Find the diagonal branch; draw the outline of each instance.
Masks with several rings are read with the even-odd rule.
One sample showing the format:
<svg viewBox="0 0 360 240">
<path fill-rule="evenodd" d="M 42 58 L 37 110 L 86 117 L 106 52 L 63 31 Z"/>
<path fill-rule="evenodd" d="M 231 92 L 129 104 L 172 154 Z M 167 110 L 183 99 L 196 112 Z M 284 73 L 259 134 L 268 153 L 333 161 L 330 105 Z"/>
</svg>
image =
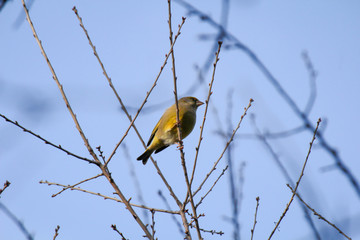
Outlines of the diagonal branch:
<svg viewBox="0 0 360 240">
<path fill-rule="evenodd" d="M 212 88 L 215 76 L 216 67 L 219 60 L 219 55 L 222 43 L 220 40 L 218 43 L 218 48 L 216 52 L 215 63 L 214 61 L 213 67 L 213 71 L 211 81 L 209 85 L 209 89 L 207 98 L 205 102 L 205 109 L 203 119 L 203 121 L 200 128 L 201 129 L 200 132 L 198 145 L 196 148 L 196 153 L 195 157 L 194 164 L 191 176 L 190 184 L 191 186 L 194 178 L 194 176 L 196 167 L 198 156 L 200 146 L 203 138 L 202 136 L 207 114 L 210 98 L 210 97 L 212 94 Z"/>
<path fill-rule="evenodd" d="M 319 118 L 317 122 L 316 128 L 315 128 L 312 140 L 311 140 L 308 152 L 301 172 L 298 180 L 296 183 L 293 193 L 290 200 L 285 209 L 279 220 L 276 224 L 268 239 L 269 240 L 270 240 L 273 235 L 280 224 L 282 220 L 285 216 L 293 200 L 299 185 L 302 178 L 303 177 L 305 168 L 310 155 L 313 144 L 317 135 L 317 131 L 320 123 L 321 122 L 321 118 Z"/>
<path fill-rule="evenodd" d="M 11 183 L 7 180 L 6 181 L 4 184 L 4 187 L 1 189 L 0 187 L 0 195 L 3 193 L 6 188 L 10 186 Z"/>
<path fill-rule="evenodd" d="M 58 186 L 64 188 L 62 189 L 67 189 L 74 190 L 86 193 L 93 195 L 103 197 L 101 198 L 112 200 L 118 202 L 124 203 L 122 200 L 117 198 L 104 195 L 100 193 L 98 193 L 84 189 L 80 188 L 81 187 L 76 187 L 73 185 L 66 185 L 57 183 L 49 182 L 45 180 L 46 181 L 41 181 L 38 183 L 42 184 L 46 184 L 50 186 Z M 156 208 L 148 207 L 142 204 L 141 205 L 139 204 L 130 203 L 130 205 L 136 207 L 146 209 L 151 211 L 155 211 L 160 212 L 172 214 L 179 214 L 179 211 L 175 211 L 160 209 Z M 127 200 L 128 202 L 131 200 Z"/>
<path fill-rule="evenodd" d="M 349 240 L 351 240 L 351 238 L 349 237 L 343 232 L 334 224 L 330 222 L 317 212 L 312 208 L 301 198 L 299 194 L 295 192 L 289 184 L 286 185 L 290 188 L 290 189 L 306 207 L 313 212 L 315 216 L 329 224 L 329 225 L 333 227 L 341 234 Z"/>
<path fill-rule="evenodd" d="M 196 208 L 198 208 L 198 207 L 206 197 L 212 190 L 220 179 L 225 173 L 229 166 L 227 164 L 226 166 L 223 170 L 221 174 L 219 176 L 215 181 L 214 184 L 213 184 L 205 195 L 201 197 L 200 201 L 196 204 Z"/>
<path fill-rule="evenodd" d="M 201 189 L 209 177 L 216 168 L 219 162 L 222 158 L 223 156 L 230 144 L 232 142 L 237 131 L 239 129 L 243 119 L 246 115 L 248 110 L 251 106 L 251 105 L 254 100 L 250 98 L 248 106 L 244 109 L 244 114 L 241 116 L 237 126 L 233 131 L 233 132 L 229 140 L 226 144 L 220 156 L 216 162 L 214 164 L 212 168 L 207 174 L 203 181 L 202 182 L 199 186 L 197 190 L 195 191 L 193 195 L 195 196 Z"/>
<path fill-rule="evenodd" d="M 52 197 L 55 197 L 63 192 L 68 189 L 73 189 L 74 187 L 86 182 L 97 178 L 104 175 L 105 174 L 101 173 L 97 175 L 90 178 L 88 178 L 77 183 L 72 185 L 68 185 L 68 186 L 63 188 L 62 190 L 57 193 L 52 195 Z"/>
<path fill-rule="evenodd" d="M 88 162 L 93 164 L 98 165 L 98 162 L 89 159 L 75 154 L 65 149 L 60 145 L 57 145 L 49 141 L 37 134 L 19 124 L 17 121 L 13 121 L 5 116 L 1 114 L 0 113 L 0 117 L 4 118 L 5 120 L 5 121 L 9 122 L 22 129 L 23 131 L 28 133 L 43 141 L 44 143 L 54 147 L 68 154 L 69 155 L 74 157 Z"/>
<path fill-rule="evenodd" d="M 191 194 L 191 190 L 186 166 L 184 154 L 183 150 L 182 133 L 180 126 L 179 113 L 178 99 L 177 92 L 177 80 L 175 66 L 175 56 L 174 49 L 171 53 L 172 61 L 172 68 L 174 88 L 174 92 L 176 111 L 177 133 L 178 133 L 179 147 L 181 159 L 181 163 L 183 168 L 186 184 L 187 184 L 188 192 L 190 192 L 190 198 L 192 201 L 191 203 L 194 215 L 195 223 L 197 232 L 199 239 L 202 239 L 200 229 L 197 218 L 196 209 L 195 209 Z M 181 214 L 186 237 L 188 240 L 192 239 L 187 220 L 185 214 L 185 203 L 180 206 L 179 204 Z M 168 0 L 168 17 L 169 35 L 170 45 L 174 44 L 171 18 L 172 20 L 171 7 L 171 0 Z M 186 18 L 182 17 L 183 21 Z"/>
</svg>

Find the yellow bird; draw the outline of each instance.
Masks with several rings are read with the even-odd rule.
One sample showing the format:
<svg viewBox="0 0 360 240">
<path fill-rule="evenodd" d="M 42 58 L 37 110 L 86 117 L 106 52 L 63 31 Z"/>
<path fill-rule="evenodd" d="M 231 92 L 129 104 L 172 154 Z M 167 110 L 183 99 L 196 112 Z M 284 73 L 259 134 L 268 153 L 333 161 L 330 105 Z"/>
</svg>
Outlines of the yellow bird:
<svg viewBox="0 0 360 240">
<path fill-rule="evenodd" d="M 163 150 L 169 146 L 179 141 L 176 114 L 176 105 L 174 104 L 166 110 L 154 128 L 151 134 L 147 144 L 147 148 L 144 153 L 137 158 L 137 160 L 142 160 L 143 164 L 145 165 L 148 159 L 155 150 L 155 154 Z M 188 136 L 192 131 L 195 125 L 196 119 L 196 111 L 198 107 L 205 104 L 194 97 L 186 97 L 179 99 L 178 103 L 179 109 L 179 117 L 182 140 L 183 139 Z"/>
</svg>

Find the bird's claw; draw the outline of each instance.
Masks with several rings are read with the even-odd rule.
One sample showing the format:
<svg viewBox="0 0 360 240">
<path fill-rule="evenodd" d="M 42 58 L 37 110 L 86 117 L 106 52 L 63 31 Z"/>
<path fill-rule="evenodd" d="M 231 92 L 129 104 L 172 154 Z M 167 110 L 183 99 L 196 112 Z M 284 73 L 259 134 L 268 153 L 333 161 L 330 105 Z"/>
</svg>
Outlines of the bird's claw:
<svg viewBox="0 0 360 240">
<path fill-rule="evenodd" d="M 183 150 L 184 146 L 183 147 L 183 142 L 181 141 L 179 142 L 178 143 L 178 147 L 177 145 L 178 150 Z"/>
</svg>

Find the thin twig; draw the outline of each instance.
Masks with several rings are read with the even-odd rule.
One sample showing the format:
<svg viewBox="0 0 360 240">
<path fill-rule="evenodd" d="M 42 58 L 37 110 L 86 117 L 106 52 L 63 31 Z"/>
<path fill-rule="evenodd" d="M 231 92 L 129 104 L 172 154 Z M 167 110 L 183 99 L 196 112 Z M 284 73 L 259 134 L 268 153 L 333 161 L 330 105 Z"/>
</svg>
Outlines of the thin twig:
<svg viewBox="0 0 360 240">
<path fill-rule="evenodd" d="M 226 144 L 220 156 L 216 162 L 214 164 L 212 168 L 207 174 L 202 182 L 199 186 L 197 190 L 195 191 L 193 195 L 195 196 L 200 190 L 214 170 L 216 169 L 217 165 L 222 158 L 228 147 L 233 140 L 236 133 L 238 129 L 239 129 L 243 119 L 246 115 L 248 110 L 251 106 L 251 105 L 254 100 L 251 98 L 250 98 L 248 106 L 244 109 L 244 112 L 242 116 L 241 116 L 237 126 L 233 131 L 233 132 L 229 140 Z"/>
<path fill-rule="evenodd" d="M 308 152 L 301 172 L 298 180 L 296 183 L 293 193 L 290 200 L 285 209 L 279 220 L 276 224 L 268 239 L 269 240 L 270 240 L 273 235 L 280 224 L 282 220 L 285 216 L 293 200 L 299 185 L 302 178 L 303 177 L 305 168 L 311 152 L 312 147 L 316 137 L 318 128 L 321 121 L 321 118 L 319 118 L 317 122 L 316 128 L 315 128 L 312 140 L 311 140 Z"/>
<path fill-rule="evenodd" d="M 55 240 L 58 235 L 59 235 L 58 230 L 59 232 L 60 227 L 58 224 L 57 227 L 55 229 L 55 233 L 53 239 L 54 240 Z"/>
<path fill-rule="evenodd" d="M 256 199 L 257 202 L 255 212 L 254 221 L 253 228 L 251 230 L 251 240 L 253 240 L 253 236 L 254 234 L 255 228 L 257 221 L 257 215 L 259 204 L 260 199 L 258 196 Z"/>
<path fill-rule="evenodd" d="M 179 113 L 178 99 L 177 92 L 177 81 L 175 65 L 175 58 L 174 49 L 171 53 L 172 61 L 172 68 L 174 88 L 174 93 L 176 110 L 176 114 L 177 128 L 179 148 L 181 157 L 181 163 L 183 167 L 184 174 L 186 183 L 187 184 L 188 192 L 190 192 L 190 202 L 192 199 L 191 192 L 191 188 L 189 182 L 183 149 L 182 134 L 180 126 Z M 185 216 L 185 205 L 184 203 L 181 207 L 179 206 L 182 213 L 182 217 L 183 225 L 185 230 L 186 238 L 190 240 L 192 239 L 191 234 L 189 230 L 189 226 L 187 220 Z M 171 0 L 168 0 L 168 11 L 169 17 L 168 15 L 169 37 L 171 47 L 174 44 L 171 18 L 172 20 L 171 13 Z M 199 239 L 202 239 L 201 234 L 199 229 L 199 225 L 197 219 L 196 210 L 194 207 L 194 203 L 192 200 L 192 207 L 195 217 L 195 222 L 198 235 Z M 185 20 L 184 16 L 183 18 L 182 17 L 183 21 Z"/>
<path fill-rule="evenodd" d="M 123 200 L 117 198 L 104 195 L 100 193 L 98 193 L 83 189 L 79 187 L 73 187 L 73 186 L 56 183 L 51 182 L 44 180 L 46 181 L 42 181 L 42 180 L 38 183 L 42 184 L 46 184 L 50 186 L 57 186 L 65 188 L 69 188 L 70 190 L 74 190 L 102 197 L 102 198 L 112 200 L 117 202 L 124 203 Z M 132 206 L 139 208 L 146 209 L 151 211 L 152 210 L 159 212 L 167 213 L 172 214 L 179 214 L 179 211 L 173 211 L 155 208 L 145 206 L 145 205 L 136 204 L 132 203 L 128 203 Z M 125 202 L 129 202 L 129 200 L 128 200 Z"/>
<path fill-rule="evenodd" d="M 196 148 L 196 152 L 193 169 L 192 172 L 190 182 L 190 184 L 191 186 L 193 181 L 198 157 L 200 147 L 203 137 L 202 138 L 203 130 L 205 125 L 206 117 L 208 110 L 209 103 L 210 99 L 210 97 L 212 94 L 212 88 L 215 77 L 215 73 L 217 64 L 219 60 L 219 56 L 222 43 L 220 40 L 218 43 L 218 48 L 215 55 L 215 61 L 213 65 L 213 71 L 211 80 L 209 84 L 209 89 L 207 98 L 205 102 L 205 109 L 202 123 L 200 128 L 200 132 L 198 145 Z"/>
<path fill-rule="evenodd" d="M 49 141 L 37 134 L 19 124 L 17 121 L 14 121 L 1 114 L 0 113 L 0 117 L 4 118 L 5 120 L 5 121 L 9 122 L 18 127 L 22 129 L 23 131 L 28 133 L 43 141 L 44 143 L 54 147 L 74 157 L 88 162 L 93 164 L 98 165 L 98 164 L 96 161 L 88 159 L 89 158 L 82 157 L 71 152 L 65 149 L 60 145 L 57 145 Z"/>
<path fill-rule="evenodd" d="M 100 158 L 102 159 L 104 164 L 105 164 L 105 156 L 103 155 L 103 151 L 101 150 L 101 146 L 96 147 L 97 151 L 98 150 Z"/>
<path fill-rule="evenodd" d="M 74 188 L 74 187 L 86 182 L 97 178 L 104 175 L 105 174 L 101 173 L 93 177 L 89 178 L 88 178 L 77 183 L 73 185 L 68 185 L 70 186 L 65 187 L 60 191 L 57 193 L 52 195 L 52 197 L 55 197 L 65 191 L 65 190 Z"/>
<path fill-rule="evenodd" d="M 253 125 L 256 137 L 259 139 L 264 146 L 269 152 L 272 158 L 284 176 L 287 182 L 289 182 L 293 187 L 295 184 L 287 170 L 281 161 L 279 156 L 277 155 L 272 147 L 268 141 L 265 135 L 261 133 L 256 123 L 255 119 L 255 115 L 251 115 L 251 118 Z M 304 214 L 304 216 L 307 222 L 312 230 L 314 234 L 315 239 L 321 240 L 321 236 L 316 227 L 312 218 L 311 217 L 310 212 L 305 206 L 301 205 L 300 205 Z"/>
<path fill-rule="evenodd" d="M 155 211 L 153 210 L 151 210 L 152 218 L 152 223 L 150 227 L 151 227 L 152 231 L 152 236 L 154 240 L 155 238 L 155 234 L 156 230 L 155 229 Z"/>
<path fill-rule="evenodd" d="M 196 208 L 198 208 L 198 207 L 209 193 L 210 193 L 219 180 L 225 173 L 228 168 L 228 164 L 223 170 L 222 172 L 211 187 L 210 188 L 207 193 L 203 196 L 201 198 L 199 202 L 197 203 Z"/>
<path fill-rule="evenodd" d="M 120 240 L 127 240 L 123 234 L 118 230 L 115 224 L 113 224 L 112 223 L 111 228 L 120 235 L 122 239 Z"/>
<path fill-rule="evenodd" d="M 213 235 L 215 234 L 218 235 L 222 236 L 224 233 L 225 232 L 213 230 L 207 230 L 200 228 L 200 231 L 207 233 L 209 233 Z"/>
<path fill-rule="evenodd" d="M 4 184 L 4 186 L 1 190 L 0 188 L 0 196 L 4 190 L 8 187 L 9 187 L 11 183 L 7 180 L 6 181 Z"/>
<path fill-rule="evenodd" d="M 317 212 L 312 208 L 300 197 L 298 193 L 295 192 L 289 184 L 286 185 L 291 189 L 291 190 L 293 194 L 295 194 L 298 198 L 307 208 L 313 212 L 315 216 L 316 216 L 320 219 L 324 221 L 334 228 L 341 234 L 348 239 L 351 240 L 351 238 L 349 237 L 343 232 L 334 224 L 329 221 Z"/>
<path fill-rule="evenodd" d="M 229 173 L 228 173 L 230 192 L 230 197 L 232 212 L 232 216 L 230 219 L 233 226 L 233 235 L 232 235 L 234 240 L 240 240 L 240 231 L 241 231 L 239 219 L 239 204 L 238 193 L 235 182 L 235 168 L 233 164 L 233 160 L 232 156 L 234 143 L 228 147 L 226 154 L 226 161 L 229 167 Z M 233 104 L 232 98 L 233 94 L 233 89 L 230 89 L 227 95 L 227 110 L 226 117 L 227 127 L 226 140 L 230 136 L 233 128 L 232 120 Z"/>
</svg>

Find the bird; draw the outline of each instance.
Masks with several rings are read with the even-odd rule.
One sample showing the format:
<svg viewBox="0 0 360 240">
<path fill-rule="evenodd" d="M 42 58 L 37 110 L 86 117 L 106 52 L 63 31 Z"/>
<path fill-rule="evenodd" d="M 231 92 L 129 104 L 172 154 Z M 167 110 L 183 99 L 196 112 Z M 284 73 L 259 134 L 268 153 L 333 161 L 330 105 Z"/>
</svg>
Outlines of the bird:
<svg viewBox="0 0 360 240">
<path fill-rule="evenodd" d="M 178 131 L 177 127 L 176 104 L 172 104 L 164 113 L 154 128 L 147 143 L 147 147 L 144 153 L 136 159 L 140 161 L 145 165 L 153 152 L 157 153 L 163 150 L 169 146 L 175 143 L 179 142 Z M 186 138 L 192 131 L 195 125 L 196 121 L 196 112 L 198 107 L 205 104 L 194 97 L 184 97 L 178 100 L 179 114 L 179 119 L 182 139 Z"/>
</svg>

